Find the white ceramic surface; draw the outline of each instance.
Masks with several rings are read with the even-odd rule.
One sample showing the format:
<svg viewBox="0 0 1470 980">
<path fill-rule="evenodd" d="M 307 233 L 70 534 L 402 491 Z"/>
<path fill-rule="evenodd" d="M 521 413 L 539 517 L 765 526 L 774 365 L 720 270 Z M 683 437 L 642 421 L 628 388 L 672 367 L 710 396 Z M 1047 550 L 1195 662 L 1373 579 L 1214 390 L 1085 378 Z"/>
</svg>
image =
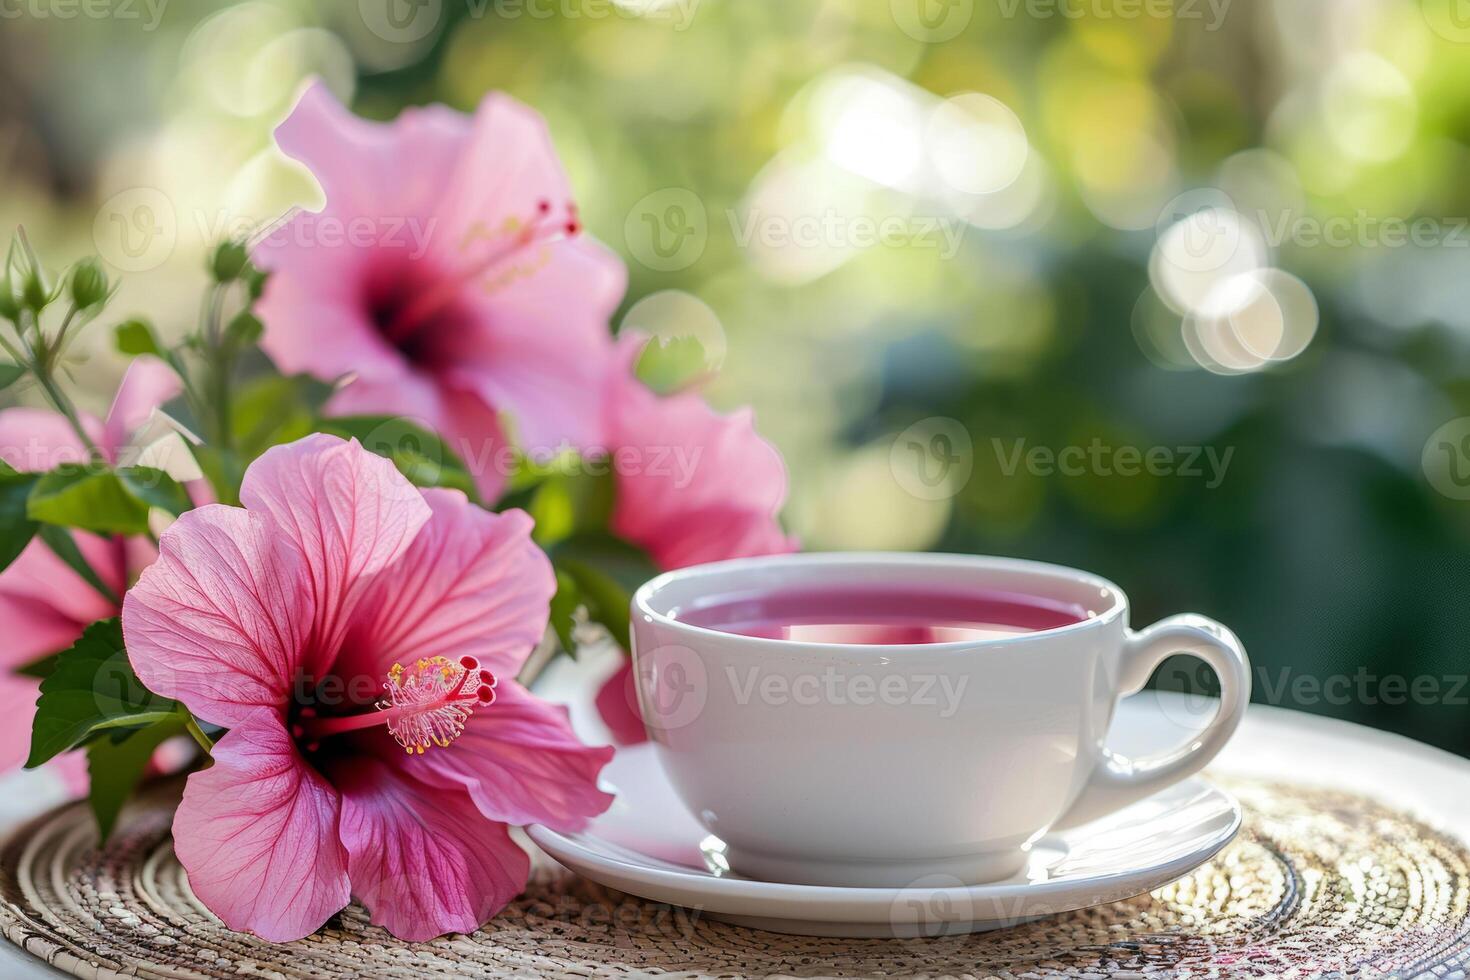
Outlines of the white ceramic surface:
<svg viewBox="0 0 1470 980">
<path fill-rule="evenodd" d="M 798 554 L 722 562 L 670 572 L 641 587 L 634 596 L 632 629 L 639 704 L 669 781 L 703 827 L 726 843 L 729 865 L 749 877 L 817 885 L 901 886 L 933 874 L 972 884 L 1009 878 L 1026 864 L 1026 845 L 1052 829 L 1076 825 L 1118 810 L 1193 775 L 1221 750 L 1241 720 L 1251 687 L 1246 653 L 1228 629 L 1200 616 L 1176 616 L 1136 633 L 1128 628 L 1128 600 L 1114 584 L 1072 569 L 1021 560 L 929 554 Z M 708 600 L 796 588 L 893 585 L 920 590 L 985 590 L 1036 596 L 1090 611 L 1084 622 L 1010 637 L 915 645 L 845 645 L 759 638 L 705 629 L 679 619 Z M 1206 661 L 1221 678 L 1223 697 L 1219 714 L 1195 736 L 1156 744 L 1140 759 L 1109 751 L 1107 740 L 1117 701 L 1139 690 L 1162 660 L 1180 652 Z"/>
<path fill-rule="evenodd" d="M 1211 857 L 1233 837 L 1240 823 L 1240 809 L 1228 795 L 1198 778 L 1188 779 L 1096 822 L 1042 838 L 1030 850 L 1023 871 L 1002 882 L 970 886 L 947 874 L 929 874 L 901 887 L 861 888 L 803 885 L 744 879 L 725 871 L 721 843 L 710 837 L 679 801 L 649 745 L 622 750 L 607 769 L 607 783 L 618 792 L 613 808 L 582 833 L 564 835 L 539 827 L 528 828 L 532 840 L 565 865 L 594 880 L 643 897 L 680 906 L 691 916 L 703 915 L 770 931 L 810 935 L 884 938 L 947 935 L 1001 928 L 1050 914 L 1131 897 L 1174 880 Z"/>
</svg>

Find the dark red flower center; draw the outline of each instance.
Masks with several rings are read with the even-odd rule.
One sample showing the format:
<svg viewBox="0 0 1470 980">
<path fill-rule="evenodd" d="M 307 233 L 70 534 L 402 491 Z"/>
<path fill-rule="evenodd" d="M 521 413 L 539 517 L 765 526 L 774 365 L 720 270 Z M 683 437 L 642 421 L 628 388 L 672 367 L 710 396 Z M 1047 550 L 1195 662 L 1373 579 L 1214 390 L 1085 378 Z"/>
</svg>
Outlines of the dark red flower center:
<svg viewBox="0 0 1470 980">
<path fill-rule="evenodd" d="M 368 278 L 363 298 L 371 319 L 382 336 L 411 363 L 430 369 L 454 363 L 454 342 L 474 318 L 465 290 L 477 288 L 492 292 L 509 282 L 535 271 L 547 257 L 541 246 L 579 234 L 581 229 L 575 204 L 567 203 L 559 215 L 548 200 L 539 201 L 535 213 L 527 218 L 510 218 L 494 229 L 474 221 L 454 245 L 461 258 L 452 269 L 422 258 L 408 258 L 385 267 Z"/>
</svg>

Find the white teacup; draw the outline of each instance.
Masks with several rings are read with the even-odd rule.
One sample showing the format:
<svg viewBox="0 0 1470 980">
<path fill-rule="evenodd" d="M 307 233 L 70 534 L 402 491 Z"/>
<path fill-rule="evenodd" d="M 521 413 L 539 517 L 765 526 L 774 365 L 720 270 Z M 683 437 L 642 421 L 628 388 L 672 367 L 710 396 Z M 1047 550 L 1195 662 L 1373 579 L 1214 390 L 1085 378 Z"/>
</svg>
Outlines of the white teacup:
<svg viewBox="0 0 1470 980">
<path fill-rule="evenodd" d="M 1250 671 L 1245 651 L 1230 630 L 1200 615 L 1173 616 L 1137 633 L 1129 629 L 1127 597 L 1115 585 L 1088 573 L 1041 563 L 1001 558 L 924 554 L 797 554 L 719 562 L 663 574 L 639 588 L 632 601 L 633 650 L 640 708 L 672 784 L 692 813 L 725 844 L 730 868 L 748 877 L 802 884 L 904 887 L 936 874 L 968 885 L 1010 877 L 1026 863 L 1029 846 L 1046 832 L 1101 817 L 1192 775 L 1212 760 L 1236 730 L 1250 696 Z M 999 591 L 1079 606 L 1088 617 L 1070 625 L 1002 638 L 905 645 L 837 644 L 754 637 L 691 625 L 678 617 L 714 597 L 783 590 L 866 586 Z M 1141 689 L 1159 663 L 1176 652 L 1200 658 L 1215 670 L 1223 693 L 1214 719 L 1184 745 L 1148 758 L 1128 759 L 1109 752 L 1105 740 L 1118 700 Z"/>
</svg>

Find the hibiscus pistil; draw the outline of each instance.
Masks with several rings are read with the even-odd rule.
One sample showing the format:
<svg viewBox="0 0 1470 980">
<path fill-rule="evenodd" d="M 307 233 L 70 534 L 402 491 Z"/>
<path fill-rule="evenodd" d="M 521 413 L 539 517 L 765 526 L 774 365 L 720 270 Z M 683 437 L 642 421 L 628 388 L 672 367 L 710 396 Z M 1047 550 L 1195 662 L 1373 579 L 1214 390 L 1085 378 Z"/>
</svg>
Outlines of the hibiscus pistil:
<svg viewBox="0 0 1470 980">
<path fill-rule="evenodd" d="M 440 655 L 418 659 L 408 666 L 395 662 L 384 685 L 387 696 L 377 701 L 372 711 L 354 715 L 321 717 L 303 712 L 293 732 L 310 750 L 321 738 L 384 725 L 408 754 L 423 754 L 429 746 L 447 747 L 463 733 L 465 724 L 476 708 L 494 703 L 496 678 L 490 671 L 481 669 L 475 657 L 466 656 L 455 662 Z"/>
<path fill-rule="evenodd" d="M 534 245 L 545 244 L 577 235 L 582 230 L 575 203 L 567 202 L 563 218 L 554 216 L 551 202 L 544 199 L 537 202 L 537 214 L 528 220 L 508 219 L 504 228 L 510 232 L 484 254 L 453 275 L 448 277 L 404 307 L 384 329 L 383 334 L 390 342 L 401 344 L 421 326 L 450 304 L 467 284 L 492 271 L 514 256 Z M 481 225 L 475 224 L 461 247 L 466 249 L 478 237 L 489 237 Z"/>
</svg>

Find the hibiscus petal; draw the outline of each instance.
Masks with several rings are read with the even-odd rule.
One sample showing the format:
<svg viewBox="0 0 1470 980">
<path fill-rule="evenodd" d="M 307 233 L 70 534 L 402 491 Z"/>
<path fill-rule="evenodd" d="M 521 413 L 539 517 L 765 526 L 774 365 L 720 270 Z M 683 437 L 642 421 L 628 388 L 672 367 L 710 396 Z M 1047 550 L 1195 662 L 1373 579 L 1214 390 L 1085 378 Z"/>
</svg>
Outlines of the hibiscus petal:
<svg viewBox="0 0 1470 980">
<path fill-rule="evenodd" d="M 28 756 L 31 737 L 31 727 L 39 685 L 38 679 L 0 672 L 0 772 L 8 772 L 21 766 Z"/>
<path fill-rule="evenodd" d="M 332 786 L 300 757 L 277 716 L 258 711 L 232 729 L 215 745 L 211 767 L 190 776 L 173 824 L 175 851 L 195 894 L 232 930 L 252 932 L 273 943 L 295 940 L 311 934 L 348 903 L 350 895 L 346 853 L 338 837 L 339 796 Z"/>
<path fill-rule="evenodd" d="M 550 598 L 557 586 L 548 558 L 530 539 L 531 519 L 518 509 L 495 515 L 469 503 L 458 490 L 424 490 L 433 514 L 402 559 L 387 572 L 374 579 L 353 620 L 334 670 L 341 677 L 367 676 L 381 682 L 393 664 L 439 655 L 454 660 L 470 654 L 498 677 L 514 677 L 546 629 Z"/>
<path fill-rule="evenodd" d="M 306 373 L 329 382 L 350 374 L 381 381 L 389 381 L 409 375 L 407 362 L 383 340 L 377 328 L 365 315 L 365 309 L 357 298 L 336 299 L 315 293 L 317 278 L 303 272 L 295 259 L 298 253 L 310 250 L 290 245 L 274 249 L 258 248 L 254 255 L 263 268 L 274 270 L 256 310 L 265 328 L 261 345 L 281 371 L 289 374 Z"/>
<path fill-rule="evenodd" d="M 793 551 L 798 544 L 782 532 L 776 516 L 785 498 L 788 477 L 780 453 L 757 433 L 749 409 L 724 416 L 715 412 L 693 391 L 665 398 L 653 394 L 632 375 L 630 354 L 637 355 L 637 342 L 623 342 L 618 353 L 630 363 L 613 380 L 609 410 L 618 495 L 610 525 L 615 533 L 647 550 L 661 568 L 670 569 L 714 560 Z"/>
<path fill-rule="evenodd" d="M 492 93 L 483 98 L 470 124 L 471 133 L 460 149 L 453 176 L 444 184 L 438 201 L 436 242 L 469 253 L 458 258 L 472 262 L 484 251 L 497 246 L 487 233 L 500 228 L 508 218 L 527 223 L 538 218 L 540 201 L 550 203 L 555 216 L 565 215 L 571 201 L 570 188 L 543 117 L 530 107 L 504 94 Z"/>
<path fill-rule="evenodd" d="M 364 450 L 356 440 L 348 441 L 318 433 L 289 444 L 273 447 L 251 464 L 245 473 L 240 496 L 247 510 L 268 515 L 303 554 L 311 584 L 315 615 L 306 671 L 320 678 L 339 648 L 353 609 L 361 597 L 368 578 L 403 557 L 431 513 L 420 492 L 400 474 L 391 461 Z"/>
<path fill-rule="evenodd" d="M 181 701 L 196 714 L 212 723 L 233 726 L 262 706 L 279 712 L 290 697 L 290 688 L 301 662 L 314 609 L 310 581 L 301 557 L 267 516 L 221 505 L 210 505 L 187 512 L 161 535 L 159 559 L 145 571 L 124 599 L 122 618 L 126 646 L 136 674 L 152 692 Z"/>
<path fill-rule="evenodd" d="M 18 595 L 3 589 L 8 579 L 0 575 L 0 635 L 5 635 L 6 641 L 0 649 L 0 668 L 15 669 L 70 647 L 83 631 L 85 624 L 63 614 L 45 601 L 24 595 Z M 88 587 L 79 582 L 68 587 L 74 591 Z M 13 575 L 14 565 L 5 574 Z"/>
<path fill-rule="evenodd" d="M 31 541 L 11 565 L 0 573 L 0 634 L 7 639 L 0 653 L 0 663 L 14 668 L 70 646 L 88 623 L 117 614 L 115 609 L 39 539 Z M 60 414 L 39 409 L 13 408 L 0 411 L 0 459 L 22 471 L 43 471 L 65 462 L 80 462 L 89 455 L 76 434 Z M 120 595 L 126 585 L 125 553 L 118 541 L 76 531 L 74 538 L 85 559 L 114 592 Z M 87 415 L 82 422 L 92 439 L 101 441 L 102 427 Z"/>
<path fill-rule="evenodd" d="M 124 457 L 123 449 L 132 448 L 126 445 L 134 432 L 145 424 L 154 410 L 179 393 L 182 386 L 177 374 L 162 361 L 149 355 L 133 359 L 125 373 L 103 425 L 101 447 L 114 461 Z"/>
<path fill-rule="evenodd" d="M 409 373 L 390 381 L 361 378 L 345 386 L 332 397 L 327 407 L 330 415 L 387 415 L 404 418 L 438 434 L 449 448 L 467 466 L 482 500 L 497 500 L 514 466 L 515 457 L 504 452 L 509 445 L 501 430 L 499 417 L 478 394 L 448 386 L 441 389 L 421 374 Z"/>
<path fill-rule="evenodd" d="M 115 615 L 118 610 L 41 541 L 33 539 L 10 566 L 0 573 L 0 633 L 7 641 L 0 653 L 0 663 L 17 666 L 69 646 L 90 622 Z M 82 532 L 72 534 L 80 552 L 106 585 L 120 596 L 125 588 L 124 551 L 119 539 L 109 539 Z"/>
<path fill-rule="evenodd" d="M 348 869 L 354 893 L 371 913 L 371 921 L 401 939 L 417 943 L 451 932 L 471 932 L 506 906 L 524 888 L 530 867 L 527 854 L 510 839 L 506 825 L 485 820 L 464 791 L 431 789 L 397 773 L 391 766 L 370 757 L 353 757 L 334 764 L 328 772 L 342 797 L 340 834 L 349 856 Z"/>
<path fill-rule="evenodd" d="M 539 823 L 557 830 L 574 831 L 584 826 L 587 819 L 608 809 L 613 797 L 597 788 L 598 773 L 614 754 L 611 746 L 591 747 L 580 742 L 571 729 L 565 709 L 540 700 L 512 680 L 500 680 L 494 703 L 476 710 L 462 733 L 449 747 L 410 757 L 395 746 L 384 755 L 407 773 L 431 785 L 466 789 L 485 818 L 515 825 Z"/>
<path fill-rule="evenodd" d="M 44 472 L 66 462 L 84 462 L 88 457 L 88 452 L 66 419 L 58 413 L 37 408 L 17 407 L 0 411 L 0 458 L 14 468 L 26 472 Z M 94 440 L 101 439 L 101 426 L 91 416 L 83 416 L 83 427 Z"/>
<path fill-rule="evenodd" d="M 452 177 L 457 160 L 470 137 L 470 120 L 464 115 L 439 105 L 406 109 L 393 123 L 376 123 L 351 114 L 321 81 L 315 81 L 306 88 L 294 109 L 274 132 L 281 151 L 305 164 L 322 186 L 330 208 L 340 214 L 385 216 L 401 223 L 422 214 L 425 232 L 433 230 L 426 220 Z"/>
<path fill-rule="evenodd" d="M 618 745 L 640 744 L 647 741 L 647 732 L 637 704 L 634 669 L 631 660 L 625 656 L 619 668 L 599 689 L 594 702 L 600 717 Z"/>
<path fill-rule="evenodd" d="M 488 293 L 476 288 L 467 293 L 477 315 L 462 329 L 437 341 L 443 358 L 456 366 L 447 374 L 458 384 L 477 392 L 487 403 L 513 415 L 518 443 L 529 450 L 555 450 L 565 445 L 581 448 L 603 445 L 606 435 L 601 404 L 603 382 L 614 351 L 607 324 L 626 288 L 626 269 L 612 252 L 584 236 L 547 245 L 547 259 L 527 275 L 515 277 Z"/>
</svg>

